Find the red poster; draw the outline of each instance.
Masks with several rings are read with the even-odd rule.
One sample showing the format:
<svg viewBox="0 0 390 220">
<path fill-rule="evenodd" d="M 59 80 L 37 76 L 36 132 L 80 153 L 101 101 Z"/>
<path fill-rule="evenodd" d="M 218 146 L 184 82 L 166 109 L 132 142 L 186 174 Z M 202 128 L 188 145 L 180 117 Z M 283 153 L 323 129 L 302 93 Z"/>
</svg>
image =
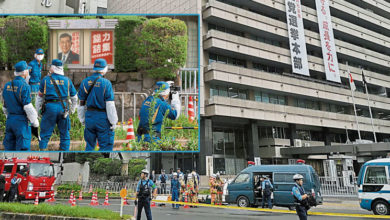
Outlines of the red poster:
<svg viewBox="0 0 390 220">
<path fill-rule="evenodd" d="M 93 64 L 96 59 L 102 58 L 106 60 L 108 64 L 113 64 L 113 31 L 92 31 L 91 34 L 91 63 Z"/>
</svg>

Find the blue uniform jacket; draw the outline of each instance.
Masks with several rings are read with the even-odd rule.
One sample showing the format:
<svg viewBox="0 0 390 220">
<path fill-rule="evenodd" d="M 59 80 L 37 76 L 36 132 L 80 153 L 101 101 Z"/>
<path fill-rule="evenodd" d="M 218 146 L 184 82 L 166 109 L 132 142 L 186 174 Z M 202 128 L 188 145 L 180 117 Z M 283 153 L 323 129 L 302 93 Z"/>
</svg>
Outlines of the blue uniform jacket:
<svg viewBox="0 0 390 220">
<path fill-rule="evenodd" d="M 58 86 L 61 95 L 63 99 L 69 98 L 68 97 L 68 96 L 72 97 L 76 95 L 78 93 L 77 92 L 73 84 L 69 78 L 65 76 L 53 73 L 52 77 L 56 82 Z M 39 92 L 45 95 L 45 100 L 59 100 L 59 98 L 56 92 L 54 85 L 51 81 L 51 79 L 48 75 L 41 80 Z"/>
<path fill-rule="evenodd" d="M 97 80 L 93 88 L 86 101 L 86 106 L 89 107 L 100 109 L 105 109 L 106 107 L 106 103 L 104 102 L 110 101 L 114 101 L 114 93 L 112 87 L 112 85 L 110 81 L 104 78 L 99 78 L 101 79 Z M 103 76 L 99 73 L 94 73 L 93 75 L 86 78 L 82 81 L 78 94 L 78 96 L 79 100 L 84 101 L 85 101 L 89 89 L 92 84 L 97 77 L 101 77 Z"/>
<path fill-rule="evenodd" d="M 43 62 L 37 63 L 39 62 L 35 59 L 28 64 L 28 65 L 32 67 L 30 75 L 29 83 L 31 84 L 35 84 L 39 83 L 41 79 L 42 63 Z"/>
<path fill-rule="evenodd" d="M 20 76 L 17 76 L 13 81 L 15 91 L 12 90 L 11 82 L 7 82 L 3 90 L 3 96 L 5 107 L 7 110 L 9 115 L 25 115 L 25 110 L 24 112 L 23 106 L 31 103 L 31 91 L 30 87 L 25 80 L 25 79 Z M 15 99 L 17 98 L 18 100 Z"/>
<path fill-rule="evenodd" d="M 292 193 L 294 197 L 300 201 L 302 201 L 302 195 L 306 194 L 305 193 L 304 188 L 300 186 L 297 184 L 296 183 L 292 189 Z"/>
<path fill-rule="evenodd" d="M 139 192 L 140 188 L 141 180 L 143 185 L 147 183 L 148 183 L 148 186 L 152 188 L 153 191 L 156 187 L 157 187 L 152 180 L 149 179 L 143 180 L 144 179 L 140 180 L 139 181 L 137 185 L 136 192 Z"/>
<path fill-rule="evenodd" d="M 270 185 L 270 189 L 273 189 L 273 186 L 271 182 L 269 182 L 271 181 L 267 179 L 263 181 L 262 184 L 262 188 L 264 191 L 266 184 L 267 181 Z"/>
<path fill-rule="evenodd" d="M 156 103 L 154 107 L 155 110 L 153 115 L 152 116 L 153 130 L 159 133 L 161 133 L 161 128 L 165 114 L 169 109 L 169 115 L 168 113 L 167 117 L 172 120 L 175 120 L 177 115 L 177 111 L 172 109 L 170 105 L 162 98 L 156 98 Z M 149 110 L 154 100 L 154 96 L 149 96 L 143 103 L 140 112 L 140 122 L 139 127 L 145 128 L 148 132 L 149 130 Z"/>
<path fill-rule="evenodd" d="M 178 179 L 174 179 L 174 177 L 171 181 L 171 192 L 175 191 L 179 191 L 180 187 L 180 185 Z"/>
</svg>

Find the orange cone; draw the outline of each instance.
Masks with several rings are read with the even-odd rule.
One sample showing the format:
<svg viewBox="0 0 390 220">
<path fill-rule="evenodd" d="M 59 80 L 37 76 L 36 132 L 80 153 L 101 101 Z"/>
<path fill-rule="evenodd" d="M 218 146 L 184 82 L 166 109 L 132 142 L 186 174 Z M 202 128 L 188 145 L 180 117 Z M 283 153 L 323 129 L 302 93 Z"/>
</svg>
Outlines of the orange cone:
<svg viewBox="0 0 390 220">
<path fill-rule="evenodd" d="M 131 143 L 130 145 L 131 140 L 135 140 L 135 136 L 134 132 L 133 121 L 131 117 L 128 122 L 129 126 L 127 132 L 126 141 L 130 141 L 129 142 L 127 145 L 127 146 L 131 151 Z"/>
<path fill-rule="evenodd" d="M 37 192 L 35 200 L 34 205 L 38 205 L 39 203 L 39 197 Z"/>
<path fill-rule="evenodd" d="M 95 151 L 99 151 L 100 147 L 98 142 L 97 140 L 97 144 L 95 148 Z"/>
<path fill-rule="evenodd" d="M 47 199 L 47 202 L 55 202 L 56 201 L 54 197 L 54 192 L 51 193 L 51 197 L 48 201 Z"/>
<path fill-rule="evenodd" d="M 103 204 L 103 206 L 109 206 L 110 204 L 108 201 L 108 195 L 109 197 L 108 191 L 106 191 L 106 195 L 105 200 Z"/>
<path fill-rule="evenodd" d="M 74 193 L 73 189 L 72 191 L 68 202 L 70 204 L 72 204 L 74 196 L 73 192 Z"/>
<path fill-rule="evenodd" d="M 152 200 L 151 207 L 156 207 L 155 201 L 154 203 Z"/>
<path fill-rule="evenodd" d="M 188 195 L 186 192 L 185 197 L 185 201 L 183 202 L 188 203 L 187 197 Z M 188 204 L 184 205 L 184 207 L 182 208 L 187 209 L 190 207 L 187 205 Z"/>
<path fill-rule="evenodd" d="M 82 199 L 82 190 L 80 190 L 79 195 L 79 196 L 78 200 L 81 201 Z"/>
<path fill-rule="evenodd" d="M 93 189 L 92 190 L 92 185 L 90 185 L 89 192 L 87 193 L 92 193 Z"/>
<path fill-rule="evenodd" d="M 195 116 L 194 107 L 193 100 L 192 96 L 189 96 L 188 109 L 188 113 L 189 121 L 191 122 L 195 120 Z"/>
<path fill-rule="evenodd" d="M 74 207 L 76 206 L 76 201 L 75 196 L 72 201 L 72 202 L 71 206 Z"/>
<path fill-rule="evenodd" d="M 97 196 L 97 192 L 94 192 L 90 203 L 91 206 L 98 206 L 99 205 Z"/>
</svg>

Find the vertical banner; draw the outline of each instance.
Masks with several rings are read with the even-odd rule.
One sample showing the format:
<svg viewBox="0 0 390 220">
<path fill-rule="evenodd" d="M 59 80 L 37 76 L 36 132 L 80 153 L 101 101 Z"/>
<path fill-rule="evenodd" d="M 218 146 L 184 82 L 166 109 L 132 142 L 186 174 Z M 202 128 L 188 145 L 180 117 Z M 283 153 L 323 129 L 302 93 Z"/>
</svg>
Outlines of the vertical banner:
<svg viewBox="0 0 390 220">
<path fill-rule="evenodd" d="M 104 58 L 107 62 L 109 64 L 113 64 L 113 31 L 92 31 L 91 34 L 91 63 L 94 63 L 95 60 L 99 58 Z"/>
<path fill-rule="evenodd" d="M 306 46 L 304 31 L 303 21 L 301 7 L 301 0 L 285 0 L 286 8 L 286 15 L 288 28 L 291 58 L 293 72 L 299 74 L 308 76 L 310 75 L 308 66 L 308 62 Z"/>
<path fill-rule="evenodd" d="M 330 12 L 328 0 L 316 0 L 316 8 L 320 33 L 322 50 L 323 57 L 326 76 L 327 80 L 336 82 L 341 83 L 339 71 L 338 61 L 337 57 L 332 25 Z"/>
</svg>

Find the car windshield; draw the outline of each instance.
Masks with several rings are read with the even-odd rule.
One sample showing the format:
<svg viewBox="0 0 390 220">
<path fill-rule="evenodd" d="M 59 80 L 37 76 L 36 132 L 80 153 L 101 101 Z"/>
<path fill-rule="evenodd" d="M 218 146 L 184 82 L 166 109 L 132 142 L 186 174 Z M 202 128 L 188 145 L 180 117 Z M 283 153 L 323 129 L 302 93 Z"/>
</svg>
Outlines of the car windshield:
<svg viewBox="0 0 390 220">
<path fill-rule="evenodd" d="M 54 176 L 54 168 L 53 166 L 49 164 L 39 163 L 31 163 L 30 166 L 30 174 L 31 176 L 40 177 L 50 177 Z"/>
</svg>

